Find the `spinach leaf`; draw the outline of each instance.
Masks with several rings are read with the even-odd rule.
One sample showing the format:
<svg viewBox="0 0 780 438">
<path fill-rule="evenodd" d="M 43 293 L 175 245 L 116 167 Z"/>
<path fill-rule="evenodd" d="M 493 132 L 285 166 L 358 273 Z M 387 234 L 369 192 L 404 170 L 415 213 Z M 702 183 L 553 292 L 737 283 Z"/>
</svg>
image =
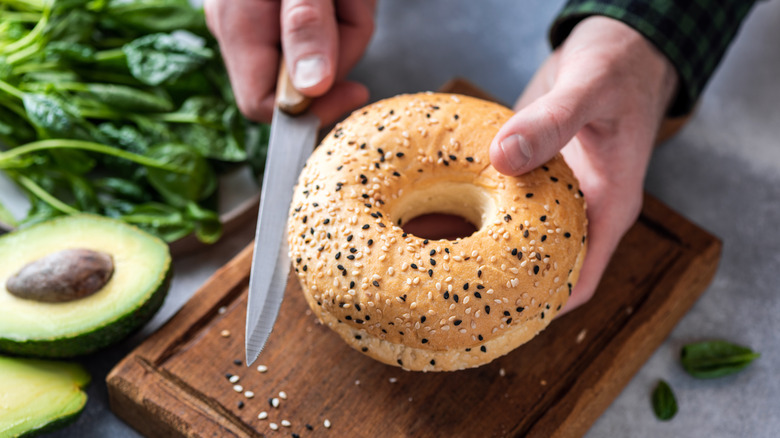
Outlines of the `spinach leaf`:
<svg viewBox="0 0 780 438">
<path fill-rule="evenodd" d="M 71 62 L 86 63 L 94 61 L 96 52 L 94 48 L 85 44 L 75 42 L 61 41 L 51 41 L 45 47 L 45 59 L 48 61 L 64 61 Z"/>
<path fill-rule="evenodd" d="M 681 349 L 681 360 L 683 368 L 694 377 L 704 379 L 721 377 L 735 373 L 746 367 L 761 355 L 748 348 L 721 340 L 715 340 L 688 344 Z"/>
<path fill-rule="evenodd" d="M 656 417 L 660 420 L 667 421 L 674 417 L 678 410 L 678 408 L 675 396 L 671 388 L 666 381 L 660 380 L 652 394 L 652 404 Z"/>
<path fill-rule="evenodd" d="M 24 107 L 31 122 L 37 127 L 50 136 L 60 136 L 83 139 L 90 139 L 91 137 L 84 128 L 85 122 L 83 118 L 79 115 L 77 110 L 55 95 L 51 95 L 34 93 L 24 93 L 23 100 Z"/>
<path fill-rule="evenodd" d="M 156 235 L 168 242 L 174 241 L 192 233 L 195 227 L 193 223 L 187 220 L 183 212 L 169 205 L 158 203 L 144 203 L 136 206 L 126 213 L 118 217 L 124 221 L 133 224 L 146 231 Z"/>
<path fill-rule="evenodd" d="M 119 110 L 137 112 L 164 112 L 173 110 L 173 104 L 170 99 L 131 87 L 127 86 L 111 84 L 92 83 L 88 84 L 83 84 L 83 90 L 89 93 L 104 104 Z"/>
<path fill-rule="evenodd" d="M 217 213 L 213 211 L 204 209 L 194 202 L 190 202 L 187 206 L 186 211 L 187 218 L 191 221 L 195 223 L 195 233 L 197 238 L 201 241 L 209 244 L 214 243 L 218 240 L 222 233 L 222 225 L 219 217 Z"/>
<path fill-rule="evenodd" d="M 217 185 L 217 181 L 212 169 L 204 157 L 192 148 L 183 144 L 169 143 L 151 147 L 147 155 L 152 158 L 165 163 L 172 164 L 178 168 L 183 169 L 183 173 L 166 171 L 156 168 L 147 167 L 147 178 L 149 182 L 171 206 L 184 207 L 191 201 L 198 201 L 204 199 L 213 193 Z"/>
<path fill-rule="evenodd" d="M 201 47 L 189 40 L 169 34 L 158 33 L 144 36 L 133 41 L 123 46 L 123 50 L 127 58 L 128 67 L 135 78 L 146 84 L 155 86 L 178 78 L 202 66 L 214 56 L 213 51 L 205 47 Z"/>
<path fill-rule="evenodd" d="M 187 0 L 109 0 L 104 12 L 105 16 L 113 21 L 112 27 L 122 27 L 131 29 L 136 32 L 148 33 L 153 32 L 169 32 L 181 29 L 197 30 L 205 33 L 205 18 L 202 12 L 193 8 Z"/>
</svg>

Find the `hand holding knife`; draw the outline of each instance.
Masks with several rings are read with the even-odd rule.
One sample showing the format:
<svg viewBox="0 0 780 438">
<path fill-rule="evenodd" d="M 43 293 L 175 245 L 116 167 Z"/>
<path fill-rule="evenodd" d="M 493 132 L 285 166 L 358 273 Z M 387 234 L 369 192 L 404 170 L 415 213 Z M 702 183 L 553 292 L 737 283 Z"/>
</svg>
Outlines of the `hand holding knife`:
<svg viewBox="0 0 780 438">
<path fill-rule="evenodd" d="M 287 282 L 290 264 L 286 234 L 288 212 L 297 178 L 315 144 L 319 127 L 319 120 L 314 114 L 307 112 L 311 99 L 299 93 L 293 86 L 282 57 L 280 64 L 276 93 L 276 102 L 274 110 L 267 158 L 264 172 L 248 294 L 245 347 L 247 367 L 254 362 L 262 350 L 271 332 L 280 307 Z"/>
</svg>

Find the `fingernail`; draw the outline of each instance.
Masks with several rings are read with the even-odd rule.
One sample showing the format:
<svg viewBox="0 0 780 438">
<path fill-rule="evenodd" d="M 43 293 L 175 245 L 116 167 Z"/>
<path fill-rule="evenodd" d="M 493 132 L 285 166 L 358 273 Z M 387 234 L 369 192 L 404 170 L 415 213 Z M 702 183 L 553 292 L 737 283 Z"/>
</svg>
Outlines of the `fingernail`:
<svg viewBox="0 0 780 438">
<path fill-rule="evenodd" d="M 526 139 L 516 134 L 508 137 L 500 141 L 499 145 L 508 163 L 513 171 L 517 172 L 521 170 L 530 162 L 532 150 L 530 144 Z"/>
<path fill-rule="evenodd" d="M 295 65 L 294 73 L 292 78 L 293 84 L 297 89 L 305 89 L 316 85 L 324 79 L 327 73 L 327 67 L 325 58 L 321 55 L 312 55 L 301 58 L 297 61 Z"/>
</svg>

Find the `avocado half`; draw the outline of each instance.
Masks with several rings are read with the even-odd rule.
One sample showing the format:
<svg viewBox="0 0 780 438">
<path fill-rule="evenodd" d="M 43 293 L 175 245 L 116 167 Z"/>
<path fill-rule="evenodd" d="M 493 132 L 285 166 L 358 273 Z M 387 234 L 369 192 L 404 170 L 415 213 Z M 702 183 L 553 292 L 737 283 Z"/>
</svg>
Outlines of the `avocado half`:
<svg viewBox="0 0 780 438">
<path fill-rule="evenodd" d="M 54 430 L 75 420 L 84 408 L 87 400 L 87 394 L 82 390 L 90 381 L 90 375 L 78 364 L 35 359 L 25 359 L 0 356 L 0 421 L 0 437 L 17 437 L 33 435 Z"/>
<path fill-rule="evenodd" d="M 160 307 L 167 293 L 171 272 L 171 259 L 169 249 L 165 242 L 137 228 L 113 219 L 85 214 L 61 217 L 0 237 L 0 351 L 26 356 L 49 357 L 70 357 L 89 353 L 120 340 L 148 321 Z M 92 295 L 72 301 L 53 303 L 20 298 L 8 292 L 6 285 L 7 280 L 29 263 L 55 252 L 73 248 L 84 248 L 109 254 L 113 258 L 114 272 L 107 284 Z"/>
</svg>

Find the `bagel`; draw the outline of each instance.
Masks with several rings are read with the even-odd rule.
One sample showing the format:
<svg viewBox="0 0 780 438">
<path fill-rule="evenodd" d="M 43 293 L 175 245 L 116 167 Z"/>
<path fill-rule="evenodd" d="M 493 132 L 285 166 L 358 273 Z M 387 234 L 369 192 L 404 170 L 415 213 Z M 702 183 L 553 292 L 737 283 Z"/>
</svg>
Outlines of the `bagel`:
<svg viewBox="0 0 780 438">
<path fill-rule="evenodd" d="M 513 350 L 543 330 L 567 302 L 585 255 L 587 222 L 584 199 L 575 176 L 559 154 L 540 168 L 519 177 L 502 176 L 489 163 L 488 146 L 500 127 L 514 114 L 510 109 L 491 102 L 454 94 L 423 93 L 392 97 L 362 108 L 334 127 L 308 160 L 296 186 L 288 222 L 288 241 L 291 260 L 307 302 L 320 321 L 338 333 L 349 345 L 377 360 L 409 370 L 448 371 L 480 366 Z M 431 240 L 409 234 L 401 227 L 410 220 L 426 213 L 444 213 L 464 217 L 478 228 L 471 236 L 450 240 Z"/>
</svg>

